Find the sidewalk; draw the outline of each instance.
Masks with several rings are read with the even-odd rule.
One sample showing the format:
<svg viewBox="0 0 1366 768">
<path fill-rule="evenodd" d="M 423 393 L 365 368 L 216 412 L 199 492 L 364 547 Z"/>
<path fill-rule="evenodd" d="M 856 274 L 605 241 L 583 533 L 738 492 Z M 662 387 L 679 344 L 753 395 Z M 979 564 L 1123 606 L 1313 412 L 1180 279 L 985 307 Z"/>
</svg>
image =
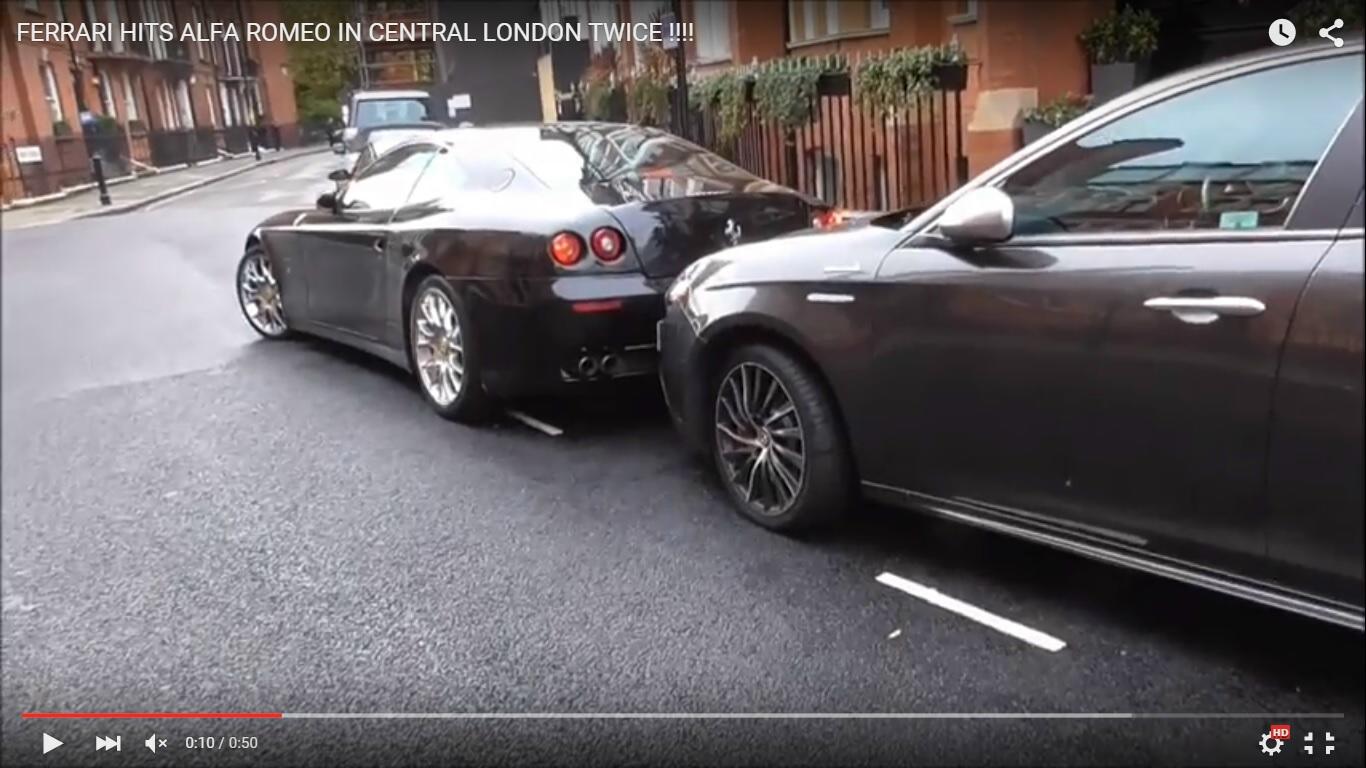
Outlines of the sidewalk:
<svg viewBox="0 0 1366 768">
<path fill-rule="evenodd" d="M 10 230 L 97 216 L 127 212 L 188 191 L 265 166 L 297 157 L 329 151 L 329 147 L 316 145 L 278 151 L 263 150 L 261 161 L 256 161 L 252 155 L 200 164 L 195 166 L 132 179 L 108 185 L 111 206 L 100 205 L 98 189 L 92 188 L 72 193 L 56 199 L 29 205 L 16 205 L 0 212 L 0 229 Z"/>
</svg>

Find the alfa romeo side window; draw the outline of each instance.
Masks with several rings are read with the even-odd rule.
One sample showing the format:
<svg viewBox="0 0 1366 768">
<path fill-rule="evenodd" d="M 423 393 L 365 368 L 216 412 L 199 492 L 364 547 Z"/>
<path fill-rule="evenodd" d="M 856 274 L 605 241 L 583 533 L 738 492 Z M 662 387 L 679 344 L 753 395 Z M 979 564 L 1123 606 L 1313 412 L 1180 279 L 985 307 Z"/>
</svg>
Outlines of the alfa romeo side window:
<svg viewBox="0 0 1366 768">
<path fill-rule="evenodd" d="M 1009 178 L 1002 187 L 1015 203 L 1016 234 L 1227 229 L 1282 228 L 1305 182 L 1363 93 L 1362 57 L 1354 54 L 1295 64 L 1235 77 L 1190 91 L 1124 116 L 1048 153 Z"/>
<path fill-rule="evenodd" d="M 343 196 L 343 207 L 347 209 L 369 209 L 384 210 L 395 209 L 403 204 L 433 153 L 433 148 L 427 145 L 416 145 L 397 149 L 378 158 L 347 186 Z"/>
</svg>

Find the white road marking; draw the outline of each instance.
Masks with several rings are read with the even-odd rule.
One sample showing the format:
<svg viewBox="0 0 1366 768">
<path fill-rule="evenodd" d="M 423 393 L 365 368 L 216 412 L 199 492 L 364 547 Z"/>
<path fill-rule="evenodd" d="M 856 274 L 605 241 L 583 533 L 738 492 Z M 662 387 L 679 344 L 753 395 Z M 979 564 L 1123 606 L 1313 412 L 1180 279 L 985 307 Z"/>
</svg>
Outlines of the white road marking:
<svg viewBox="0 0 1366 768">
<path fill-rule="evenodd" d="M 507 408 L 506 413 L 515 419 L 530 427 L 550 436 L 559 436 L 563 434 L 563 430 L 531 416 L 523 412 Z"/>
<path fill-rule="evenodd" d="M 1056 652 L 1067 646 L 1062 640 L 946 595 L 936 590 L 884 571 L 875 578 L 878 582 L 970 619 L 1006 634 L 1051 652 Z"/>
<path fill-rule="evenodd" d="M 894 639 L 900 636 L 902 632 L 901 629 L 896 629 L 888 635 L 888 639 Z"/>
</svg>

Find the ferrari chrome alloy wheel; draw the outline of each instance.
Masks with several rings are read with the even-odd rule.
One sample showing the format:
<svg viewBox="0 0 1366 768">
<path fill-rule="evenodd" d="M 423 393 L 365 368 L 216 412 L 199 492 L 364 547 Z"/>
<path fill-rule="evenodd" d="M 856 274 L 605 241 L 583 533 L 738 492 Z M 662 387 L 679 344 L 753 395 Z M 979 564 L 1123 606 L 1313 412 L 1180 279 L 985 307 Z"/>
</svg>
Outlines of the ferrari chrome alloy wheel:
<svg viewBox="0 0 1366 768">
<path fill-rule="evenodd" d="M 723 379 L 716 396 L 715 427 L 718 453 L 726 475 L 726 479 L 753 510 L 765 515 L 775 516 L 787 512 L 801 491 L 806 468 L 804 435 L 800 418 L 790 394 L 772 371 L 758 363 L 744 362 L 735 366 Z"/>
<path fill-rule="evenodd" d="M 450 406 L 460 394 L 465 372 L 465 355 L 461 329 L 457 314 L 448 296 L 439 289 L 429 288 L 422 293 L 417 302 L 413 336 L 414 356 L 419 378 L 425 390 L 440 407 Z"/>
<path fill-rule="evenodd" d="M 284 335 L 287 330 L 283 309 L 283 303 L 279 285 L 267 256 L 263 251 L 258 250 L 248 253 L 239 271 L 239 295 L 245 315 L 254 328 L 266 336 L 277 337 Z"/>
</svg>

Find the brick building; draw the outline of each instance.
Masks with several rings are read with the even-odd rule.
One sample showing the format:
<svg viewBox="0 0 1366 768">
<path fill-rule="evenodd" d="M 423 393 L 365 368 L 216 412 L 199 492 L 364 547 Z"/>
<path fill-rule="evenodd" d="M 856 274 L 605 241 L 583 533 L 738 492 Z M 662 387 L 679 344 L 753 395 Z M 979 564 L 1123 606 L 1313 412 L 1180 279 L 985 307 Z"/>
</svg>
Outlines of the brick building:
<svg viewBox="0 0 1366 768">
<path fill-rule="evenodd" d="M 247 151 L 252 126 L 278 126 L 282 144 L 296 141 L 297 119 L 285 44 L 241 41 L 198 42 L 188 41 L 114 41 L 20 42 L 16 34 L 17 22 L 173 23 L 178 32 L 185 24 L 231 22 L 240 30 L 247 21 L 280 22 L 281 3 L 245 0 L 24 0 L 0 4 L 0 131 L 3 135 L 3 199 L 43 195 L 90 180 L 90 154 L 99 154 L 106 162 L 109 177 L 132 173 L 149 166 L 164 167 L 211 159 L 221 152 Z"/>
</svg>

